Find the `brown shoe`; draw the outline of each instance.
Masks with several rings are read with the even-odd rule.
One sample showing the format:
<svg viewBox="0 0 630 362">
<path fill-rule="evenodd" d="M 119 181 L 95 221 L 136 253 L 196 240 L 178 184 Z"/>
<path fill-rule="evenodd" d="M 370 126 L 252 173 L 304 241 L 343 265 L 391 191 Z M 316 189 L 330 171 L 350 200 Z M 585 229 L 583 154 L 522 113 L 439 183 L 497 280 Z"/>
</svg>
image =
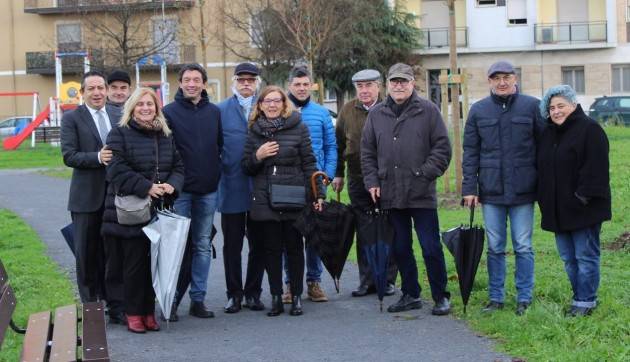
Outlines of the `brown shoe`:
<svg viewBox="0 0 630 362">
<path fill-rule="evenodd" d="M 292 295 L 290 287 L 290 283 L 287 283 L 285 286 L 285 291 L 282 296 L 282 303 L 285 304 L 292 304 Z"/>
<path fill-rule="evenodd" d="M 327 296 L 321 288 L 318 282 L 307 282 L 307 288 L 308 286 L 307 292 L 309 299 L 314 302 L 327 302 L 328 300 Z"/>
</svg>

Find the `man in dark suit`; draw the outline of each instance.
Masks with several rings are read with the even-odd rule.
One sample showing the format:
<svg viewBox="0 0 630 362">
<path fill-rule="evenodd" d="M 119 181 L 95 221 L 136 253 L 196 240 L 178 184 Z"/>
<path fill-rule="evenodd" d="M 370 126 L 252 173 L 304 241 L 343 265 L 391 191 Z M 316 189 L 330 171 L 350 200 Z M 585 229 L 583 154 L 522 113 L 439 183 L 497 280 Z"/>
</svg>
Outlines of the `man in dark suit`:
<svg viewBox="0 0 630 362">
<path fill-rule="evenodd" d="M 62 119 L 61 134 L 61 145 L 64 162 L 67 166 L 73 168 L 68 205 L 74 226 L 74 239 L 76 262 L 77 285 L 82 303 L 104 298 L 104 259 L 103 244 L 100 232 L 102 220 L 103 205 L 106 190 L 105 177 L 105 166 L 111 161 L 112 153 L 105 144 L 107 134 L 120 118 L 120 110 L 105 105 L 107 100 L 107 87 L 105 77 L 99 72 L 91 71 L 83 75 L 80 90 L 85 103 L 73 111 L 66 113 Z"/>
</svg>

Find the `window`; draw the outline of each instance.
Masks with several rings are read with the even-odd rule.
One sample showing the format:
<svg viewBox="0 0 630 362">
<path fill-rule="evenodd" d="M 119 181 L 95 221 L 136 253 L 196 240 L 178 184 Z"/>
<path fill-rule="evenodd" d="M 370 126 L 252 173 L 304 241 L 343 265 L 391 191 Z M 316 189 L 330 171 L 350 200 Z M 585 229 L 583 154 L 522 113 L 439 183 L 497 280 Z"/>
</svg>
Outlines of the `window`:
<svg viewBox="0 0 630 362">
<path fill-rule="evenodd" d="M 81 50 L 82 46 L 81 40 L 82 36 L 81 31 L 81 23 L 67 23 L 65 24 L 57 24 L 56 28 L 57 32 L 57 46 L 60 51 L 76 51 Z"/>
<path fill-rule="evenodd" d="M 496 6 L 497 4 L 497 0 L 477 0 L 477 5 L 480 6 Z"/>
<path fill-rule="evenodd" d="M 569 85 L 575 90 L 577 94 L 585 94 L 585 87 L 584 66 L 576 66 L 574 67 L 562 67 L 562 80 L 563 84 Z"/>
<path fill-rule="evenodd" d="M 612 65 L 612 89 L 613 93 L 630 92 L 630 64 L 622 64 L 618 65 Z"/>
<path fill-rule="evenodd" d="M 508 23 L 512 25 L 516 25 L 527 24 L 527 11 L 526 0 L 507 0 L 506 6 L 507 8 Z"/>
<path fill-rule="evenodd" d="M 520 67 L 515 67 L 514 70 L 515 70 L 515 74 L 517 78 L 517 84 L 516 84 L 519 91 L 520 92 L 522 92 L 522 86 L 521 88 L 522 82 L 522 71 Z"/>
</svg>

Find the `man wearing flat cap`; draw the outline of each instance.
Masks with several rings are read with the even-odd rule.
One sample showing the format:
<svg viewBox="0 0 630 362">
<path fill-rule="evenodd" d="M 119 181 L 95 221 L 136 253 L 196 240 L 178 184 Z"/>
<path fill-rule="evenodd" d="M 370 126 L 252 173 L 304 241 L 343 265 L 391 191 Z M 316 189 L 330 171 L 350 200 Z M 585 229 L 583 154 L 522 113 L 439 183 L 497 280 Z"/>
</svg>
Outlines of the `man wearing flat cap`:
<svg viewBox="0 0 630 362">
<path fill-rule="evenodd" d="M 361 135 L 369 110 L 381 101 L 380 93 L 381 75 L 377 70 L 366 69 L 353 74 L 352 81 L 356 90 L 357 98 L 351 100 L 342 107 L 337 119 L 336 128 L 337 151 L 338 155 L 336 172 L 332 185 L 334 191 L 341 192 L 344 186 L 344 177 L 347 165 L 348 192 L 353 209 L 357 218 L 357 223 L 369 222 L 369 215 L 366 213 L 374 207 L 372 200 L 363 183 L 363 176 L 361 171 L 360 150 Z M 359 287 L 351 293 L 353 297 L 360 297 L 376 292 L 372 274 L 368 265 L 366 256 L 363 250 L 364 240 L 357 236 L 356 252 L 359 269 Z M 388 282 L 388 288 L 385 294 L 392 296 L 395 292 L 395 283 L 397 272 L 397 268 L 394 262 L 392 253 L 387 274 Z"/>
<path fill-rule="evenodd" d="M 507 221 L 509 221 L 515 258 L 516 315 L 524 314 L 531 302 L 534 284 L 534 255 L 532 247 L 532 236 L 537 174 L 536 169 L 536 139 L 544 125 L 538 109 L 539 102 L 536 98 L 519 93 L 514 66 L 506 61 L 498 61 L 490 66 L 487 73 L 490 95 L 471 106 L 465 128 L 463 144 L 463 174 L 462 195 L 466 206 L 482 205 L 484 222 L 488 240 L 487 262 L 489 279 L 489 301 L 483 311 L 490 312 L 503 308 L 505 295 L 504 285 L 506 273 L 505 253 L 507 237 Z"/>
<path fill-rule="evenodd" d="M 415 90 L 415 78 L 413 70 L 408 64 L 398 63 L 390 68 L 387 77 L 388 98 L 370 110 L 362 133 L 361 148 L 361 165 L 365 187 L 374 202 L 379 202 L 381 209 L 390 210 L 390 219 L 395 231 L 393 247 L 395 259 L 401 274 L 401 290 L 403 294 L 399 301 L 389 306 L 387 311 L 392 313 L 421 308 L 420 287 L 418 280 L 418 271 L 412 247 L 412 221 L 419 239 L 428 276 L 432 297 L 435 303 L 431 314 L 444 316 L 450 312 L 450 295 L 447 289 L 447 275 L 443 251 L 440 241 L 437 208 L 436 179 L 444 173 L 451 159 L 451 148 L 446 128 L 438 108 L 431 102 L 418 96 Z"/>
<path fill-rule="evenodd" d="M 241 165 L 241 161 L 247 136 L 249 115 L 256 102 L 256 93 L 260 84 L 258 66 L 246 62 L 237 65 L 234 71 L 232 89 L 233 95 L 217 105 L 221 112 L 222 128 L 224 141 L 221 162 L 222 172 L 218 192 L 218 210 L 221 214 L 221 227 L 224 238 L 223 257 L 228 301 L 224 309 L 227 314 L 240 312 L 242 303 L 251 310 L 263 310 L 264 306 L 260 299 L 261 287 L 264 270 L 264 254 L 261 255 L 260 244 L 252 241 L 256 234 L 254 230 L 256 223 L 249 218 L 248 212 L 250 207 L 252 187 L 250 177 L 244 174 Z M 244 287 L 242 279 L 241 253 L 245 236 L 248 240 L 249 252 L 247 260 L 247 271 Z"/>
<path fill-rule="evenodd" d="M 113 105 L 118 107 L 122 107 L 129 97 L 131 93 L 131 80 L 129 75 L 126 71 L 120 70 L 113 70 L 109 75 L 107 79 L 108 88 L 107 97 L 107 104 Z"/>
</svg>

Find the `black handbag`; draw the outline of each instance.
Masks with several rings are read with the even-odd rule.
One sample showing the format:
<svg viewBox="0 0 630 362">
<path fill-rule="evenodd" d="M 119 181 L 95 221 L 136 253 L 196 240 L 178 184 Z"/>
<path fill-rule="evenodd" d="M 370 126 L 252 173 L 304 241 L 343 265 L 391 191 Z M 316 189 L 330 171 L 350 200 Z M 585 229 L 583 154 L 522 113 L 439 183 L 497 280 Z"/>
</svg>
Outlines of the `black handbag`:
<svg viewBox="0 0 630 362">
<path fill-rule="evenodd" d="M 300 186 L 276 184 L 269 184 L 269 201 L 271 209 L 278 211 L 298 211 L 303 209 L 306 205 L 306 194 L 304 186 Z"/>
</svg>

